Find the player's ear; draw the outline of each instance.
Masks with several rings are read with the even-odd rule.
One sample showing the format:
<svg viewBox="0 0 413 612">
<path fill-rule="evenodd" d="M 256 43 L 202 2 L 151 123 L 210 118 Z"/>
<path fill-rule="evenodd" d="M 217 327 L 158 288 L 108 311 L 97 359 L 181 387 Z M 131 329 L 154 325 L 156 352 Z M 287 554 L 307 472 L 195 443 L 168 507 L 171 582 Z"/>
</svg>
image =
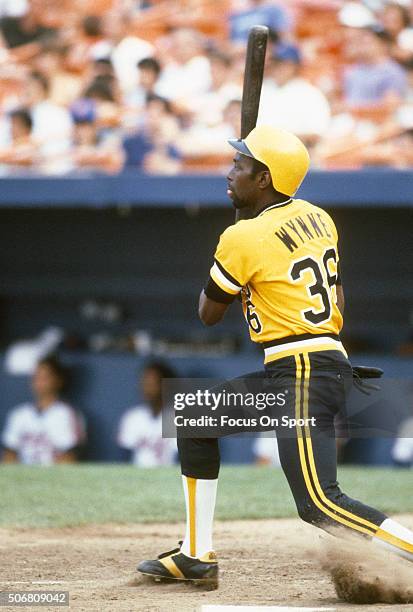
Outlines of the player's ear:
<svg viewBox="0 0 413 612">
<path fill-rule="evenodd" d="M 270 172 L 267 170 L 265 170 L 259 173 L 259 186 L 261 189 L 265 189 L 271 185 L 272 183 Z"/>
</svg>

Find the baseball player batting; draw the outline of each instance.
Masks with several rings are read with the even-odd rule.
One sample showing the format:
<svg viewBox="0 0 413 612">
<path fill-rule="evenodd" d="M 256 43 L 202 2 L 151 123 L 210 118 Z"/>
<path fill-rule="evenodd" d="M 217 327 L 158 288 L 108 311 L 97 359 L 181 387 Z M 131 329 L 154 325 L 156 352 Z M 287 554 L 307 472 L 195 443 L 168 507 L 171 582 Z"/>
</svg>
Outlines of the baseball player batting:
<svg viewBox="0 0 413 612">
<path fill-rule="evenodd" d="M 244 313 L 252 341 L 261 345 L 264 355 L 263 378 L 287 381 L 293 390 L 292 414 L 301 419 L 314 418 L 324 424 L 322 429 L 297 426 L 292 438 L 280 437 L 278 442 L 280 459 L 301 519 L 313 525 L 329 530 L 339 526 L 368 537 L 413 561 L 413 532 L 379 511 L 351 498 L 341 491 L 337 482 L 334 418 L 343 405 L 354 374 L 339 335 L 343 322 L 344 296 L 340 270 L 337 232 L 332 218 L 322 209 L 306 201 L 294 197 L 309 168 L 309 155 L 303 143 L 291 133 L 268 126 L 258 126 L 244 139 L 229 141 L 235 150 L 234 164 L 228 175 L 228 194 L 237 210 L 247 209 L 251 217 L 227 228 L 221 235 L 208 281 L 200 296 L 199 315 L 205 325 L 215 325 L 221 321 L 232 302 L 241 294 Z M 212 540 L 212 527 L 220 461 L 218 440 L 209 438 L 195 439 L 178 438 L 178 442 L 186 507 L 186 532 L 178 547 L 151 560 L 141 562 L 137 570 L 158 580 L 164 578 L 218 584 L 218 563 Z M 375 371 L 356 369 L 357 375 L 375 376 Z"/>
</svg>

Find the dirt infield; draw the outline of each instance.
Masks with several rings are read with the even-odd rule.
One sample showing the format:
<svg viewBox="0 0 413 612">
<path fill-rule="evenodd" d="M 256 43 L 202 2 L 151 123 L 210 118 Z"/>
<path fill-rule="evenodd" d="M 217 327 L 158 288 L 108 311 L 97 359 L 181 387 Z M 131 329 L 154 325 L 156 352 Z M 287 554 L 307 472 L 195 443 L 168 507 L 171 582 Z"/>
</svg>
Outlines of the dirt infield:
<svg viewBox="0 0 413 612">
<path fill-rule="evenodd" d="M 134 569 L 138 560 L 152 557 L 164 550 L 173 547 L 182 533 L 182 526 L 161 524 L 124 526 L 104 525 L 57 529 L 0 529 L 0 590 L 70 590 L 70 609 L 88 612 L 93 611 L 186 612 L 199 610 L 202 604 L 312 606 L 331 608 L 338 610 L 413 611 L 413 604 L 359 606 L 341 603 L 336 596 L 331 580 L 317 559 L 325 537 L 321 532 L 294 519 L 275 520 L 221 522 L 216 525 L 216 541 L 222 573 L 219 591 L 205 592 L 186 584 L 152 584 L 136 578 Z M 413 528 L 413 515 L 401 517 L 405 525 Z"/>
</svg>

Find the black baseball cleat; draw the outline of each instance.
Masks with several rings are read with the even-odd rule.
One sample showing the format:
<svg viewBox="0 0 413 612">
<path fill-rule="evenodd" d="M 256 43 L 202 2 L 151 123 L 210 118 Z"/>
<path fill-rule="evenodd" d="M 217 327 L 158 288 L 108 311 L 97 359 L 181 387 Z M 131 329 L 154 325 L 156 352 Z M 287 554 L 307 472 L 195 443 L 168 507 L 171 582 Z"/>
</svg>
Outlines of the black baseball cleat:
<svg viewBox="0 0 413 612">
<path fill-rule="evenodd" d="M 158 556 L 157 560 L 147 560 L 143 561 L 138 565 L 137 570 L 145 576 L 149 576 L 157 582 L 173 580 L 188 581 L 198 585 L 204 585 L 210 588 L 218 588 L 218 564 L 216 554 L 212 551 L 207 553 L 200 558 L 195 558 L 189 557 L 182 553 L 180 547 L 170 551 L 166 552 Z"/>
</svg>

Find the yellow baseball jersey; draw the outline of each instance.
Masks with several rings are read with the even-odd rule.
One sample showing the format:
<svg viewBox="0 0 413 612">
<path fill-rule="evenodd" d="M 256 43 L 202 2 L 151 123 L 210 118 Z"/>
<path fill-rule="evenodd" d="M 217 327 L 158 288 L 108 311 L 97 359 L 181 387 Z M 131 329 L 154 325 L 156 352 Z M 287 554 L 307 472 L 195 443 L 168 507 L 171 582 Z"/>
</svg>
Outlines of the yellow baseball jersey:
<svg viewBox="0 0 413 612">
<path fill-rule="evenodd" d="M 287 202 L 266 207 L 256 218 L 241 221 L 225 230 L 220 238 L 210 276 L 205 292 L 209 298 L 219 302 L 230 303 L 241 293 L 244 314 L 249 327 L 251 340 L 262 345 L 265 355 L 265 363 L 302 351 L 329 350 L 340 350 L 345 353 L 339 337 L 343 321 L 337 305 L 336 285 L 342 283 L 339 274 L 338 236 L 333 220 L 324 210 L 300 199 L 291 199 Z"/>
</svg>

